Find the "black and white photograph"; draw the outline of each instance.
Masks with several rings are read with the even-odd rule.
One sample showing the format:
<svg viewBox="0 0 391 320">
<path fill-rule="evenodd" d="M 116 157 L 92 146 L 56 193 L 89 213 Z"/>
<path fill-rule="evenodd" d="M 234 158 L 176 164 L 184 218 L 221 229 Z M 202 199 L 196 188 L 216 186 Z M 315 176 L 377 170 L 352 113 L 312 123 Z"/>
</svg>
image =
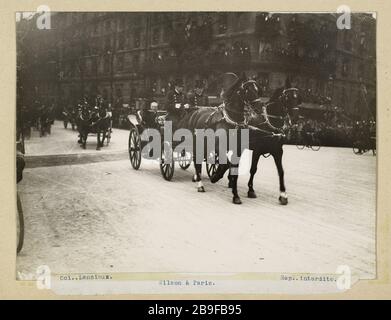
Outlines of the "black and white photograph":
<svg viewBox="0 0 391 320">
<path fill-rule="evenodd" d="M 227 277 L 264 280 L 268 283 L 263 287 L 245 281 L 235 288 L 236 292 L 292 292 L 325 286 L 326 276 L 347 272 L 354 281 L 376 279 L 376 184 L 377 160 L 376 119 L 377 111 L 376 14 L 371 12 L 307 12 L 227 11 L 63 12 L 45 10 L 41 12 L 16 12 L 16 153 L 17 225 L 16 280 L 35 279 L 43 269 L 62 280 L 82 275 L 88 279 L 103 274 L 116 279 L 137 274 L 155 274 L 156 287 L 163 292 L 190 292 L 200 290 L 226 292 L 233 288 L 209 279 Z M 194 286 L 190 289 L 185 286 L 186 277 L 174 277 L 188 274 Z M 139 291 L 153 293 L 155 289 L 146 285 Z M 333 277 L 327 288 L 337 287 Z"/>
</svg>

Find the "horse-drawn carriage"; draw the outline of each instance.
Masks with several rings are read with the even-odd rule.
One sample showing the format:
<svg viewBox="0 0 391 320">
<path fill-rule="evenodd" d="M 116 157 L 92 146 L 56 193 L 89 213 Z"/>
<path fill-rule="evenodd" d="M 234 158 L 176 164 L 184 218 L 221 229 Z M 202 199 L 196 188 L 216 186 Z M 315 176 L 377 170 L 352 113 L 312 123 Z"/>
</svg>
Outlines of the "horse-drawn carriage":
<svg viewBox="0 0 391 320">
<path fill-rule="evenodd" d="M 80 106 L 79 114 L 76 121 L 77 129 L 79 132 L 79 141 L 78 141 L 82 148 L 86 149 L 86 145 L 88 136 L 92 134 L 97 136 L 97 145 L 96 149 L 99 150 L 103 146 L 106 139 L 106 145 L 109 145 L 111 139 L 112 129 L 112 113 L 105 107 L 97 107 L 92 108 L 87 104 Z"/>
<path fill-rule="evenodd" d="M 128 116 L 131 127 L 129 135 L 128 148 L 131 165 L 135 170 L 139 169 L 142 157 L 159 160 L 161 173 L 166 180 L 172 180 L 176 161 L 182 169 L 186 170 L 193 160 L 195 171 L 192 181 L 198 183 L 197 192 L 205 192 L 201 176 L 202 162 L 206 160 L 207 173 L 212 183 L 219 181 L 228 170 L 229 186 L 232 190 L 234 204 L 241 204 L 237 188 L 239 159 L 245 147 L 252 150 L 252 160 L 248 185 L 248 198 L 256 198 L 253 186 L 253 179 L 256 172 L 259 157 L 271 155 L 275 162 L 279 177 L 280 191 L 279 202 L 284 205 L 288 203 L 284 180 L 284 173 L 282 165 L 283 145 L 286 133 L 291 125 L 290 113 L 299 103 L 298 89 L 291 86 L 288 80 L 284 87 L 277 88 L 267 102 L 262 101 L 256 81 L 243 76 L 239 78 L 235 74 L 227 73 L 222 79 L 224 91 L 224 103 L 217 107 L 201 107 L 190 110 L 185 110 L 177 127 L 191 131 L 192 139 L 197 142 L 198 130 L 210 130 L 215 133 L 219 131 L 224 133 L 225 148 L 220 146 L 220 138 L 216 135 L 211 139 L 215 142 L 213 151 L 206 150 L 205 145 L 201 146 L 195 143 L 195 148 L 191 149 L 193 154 L 183 150 L 182 141 L 173 143 L 164 136 L 166 119 L 166 112 L 148 110 Z M 156 146 L 153 142 L 155 133 L 154 129 L 158 131 L 163 138 L 160 145 L 160 153 L 151 156 L 149 146 Z M 249 138 L 247 147 L 237 138 L 243 134 Z M 223 161 L 222 157 L 227 158 L 230 153 L 232 157 Z M 226 143 L 228 140 L 234 144 Z M 147 134 L 150 129 L 152 134 Z"/>
<path fill-rule="evenodd" d="M 144 111 L 139 111 L 134 114 L 129 115 L 128 119 L 131 125 L 128 144 L 129 156 L 132 167 L 136 170 L 138 170 L 141 164 L 141 160 L 143 157 L 151 159 L 151 158 L 159 161 L 160 169 L 162 175 L 165 180 L 169 181 L 173 178 L 176 162 L 182 170 L 187 170 L 190 166 L 192 162 L 193 156 L 190 152 L 183 150 L 180 152 L 174 152 L 176 145 L 171 141 L 169 141 L 164 138 L 164 122 L 168 112 L 164 110 L 146 110 Z M 152 129 L 157 130 L 162 138 L 160 154 L 153 154 L 153 151 L 147 147 L 148 141 L 142 138 L 143 133 L 147 138 L 149 135 L 148 131 Z M 209 178 L 215 173 L 217 166 L 217 162 L 212 163 L 206 162 L 207 171 Z"/>
</svg>

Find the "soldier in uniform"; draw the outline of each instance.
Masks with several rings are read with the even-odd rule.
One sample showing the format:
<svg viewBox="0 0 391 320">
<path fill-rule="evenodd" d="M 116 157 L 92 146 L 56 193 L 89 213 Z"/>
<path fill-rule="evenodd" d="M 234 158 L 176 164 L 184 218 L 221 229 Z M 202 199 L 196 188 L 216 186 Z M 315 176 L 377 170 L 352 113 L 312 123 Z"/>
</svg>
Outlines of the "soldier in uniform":
<svg viewBox="0 0 391 320">
<path fill-rule="evenodd" d="M 203 82 L 201 80 L 197 80 L 195 86 L 194 91 L 190 94 L 189 99 L 189 103 L 190 107 L 210 106 L 209 105 L 209 103 L 207 95 L 203 93 L 205 89 Z"/>
<path fill-rule="evenodd" d="M 176 79 L 174 82 L 174 87 L 167 95 L 166 105 L 166 109 L 168 113 L 165 119 L 173 122 L 173 126 L 178 123 L 178 122 L 182 117 L 184 113 L 184 109 L 188 109 L 189 106 L 183 93 L 184 87 L 182 79 Z"/>
</svg>

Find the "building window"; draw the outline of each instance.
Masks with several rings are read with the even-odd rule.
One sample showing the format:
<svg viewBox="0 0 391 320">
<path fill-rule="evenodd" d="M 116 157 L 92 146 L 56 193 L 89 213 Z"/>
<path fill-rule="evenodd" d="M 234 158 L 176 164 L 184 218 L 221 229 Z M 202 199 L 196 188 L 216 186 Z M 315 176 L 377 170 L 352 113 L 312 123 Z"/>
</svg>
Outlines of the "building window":
<svg viewBox="0 0 391 320">
<path fill-rule="evenodd" d="M 98 61 L 96 57 L 95 56 L 92 60 L 92 74 L 96 75 L 98 72 Z"/>
<path fill-rule="evenodd" d="M 365 65 L 364 64 L 360 64 L 358 68 L 358 77 L 361 82 L 362 80 L 362 79 L 366 77 Z"/>
<path fill-rule="evenodd" d="M 138 54 L 135 54 L 133 57 L 132 62 L 133 68 L 137 69 L 139 65 L 140 57 Z"/>
<path fill-rule="evenodd" d="M 116 97 L 117 99 L 121 99 L 122 97 L 122 86 L 124 85 L 118 85 L 120 86 L 116 88 Z"/>
<path fill-rule="evenodd" d="M 119 21 L 119 28 L 121 31 L 125 29 L 125 24 L 126 26 L 125 22 L 125 19 L 123 18 L 122 17 Z"/>
<path fill-rule="evenodd" d="M 102 96 L 104 100 L 108 100 L 108 91 L 105 87 L 105 89 L 103 89 L 103 92 Z"/>
<path fill-rule="evenodd" d="M 160 36 L 160 29 L 158 28 L 154 28 L 152 34 L 152 44 L 154 45 L 158 44 L 160 39 L 159 40 Z"/>
<path fill-rule="evenodd" d="M 168 83 L 166 82 L 168 82 L 166 78 L 164 77 L 163 77 L 160 82 L 160 93 L 164 95 L 167 91 Z"/>
<path fill-rule="evenodd" d="M 72 13 L 72 24 L 77 24 L 78 22 L 78 13 Z"/>
<path fill-rule="evenodd" d="M 169 42 L 170 36 L 170 27 L 166 24 L 163 28 L 163 42 L 165 43 Z"/>
<path fill-rule="evenodd" d="M 110 51 L 111 49 L 111 40 L 110 36 L 106 36 L 104 42 L 104 48 L 105 52 Z"/>
<path fill-rule="evenodd" d="M 141 43 L 141 32 L 140 30 L 136 30 L 134 33 L 134 46 L 135 48 L 139 48 Z"/>
<path fill-rule="evenodd" d="M 117 56 L 117 70 L 119 71 L 123 71 L 124 67 L 124 56 L 125 55 L 121 54 Z"/>
<path fill-rule="evenodd" d="M 362 31 L 360 38 L 360 44 L 359 46 L 361 53 L 364 53 L 366 49 L 366 34 L 363 32 Z"/>
<path fill-rule="evenodd" d="M 104 73 L 108 73 L 110 70 L 110 59 L 109 55 L 106 55 L 104 58 Z"/>
<path fill-rule="evenodd" d="M 124 33 L 120 33 L 118 37 L 118 50 L 124 50 L 125 46 L 125 37 Z"/>
<path fill-rule="evenodd" d="M 105 21 L 105 31 L 108 31 L 106 32 L 110 31 L 111 27 L 111 23 L 110 20 L 106 20 L 108 21 Z"/>
<path fill-rule="evenodd" d="M 352 43 L 351 38 L 352 32 L 349 30 L 344 30 L 343 33 L 343 45 L 345 50 L 350 51 L 352 50 Z"/>
<path fill-rule="evenodd" d="M 227 31 L 228 24 L 227 21 L 228 21 L 227 14 L 225 13 L 220 13 L 218 19 L 218 34 L 225 34 Z"/>
<path fill-rule="evenodd" d="M 349 62 L 346 60 L 344 60 L 342 64 L 342 75 L 343 77 L 347 77 L 349 73 Z"/>
<path fill-rule="evenodd" d="M 235 18 L 235 31 L 241 31 L 245 29 L 246 23 L 246 14 L 243 12 L 237 12 Z"/>
<path fill-rule="evenodd" d="M 342 88 L 341 93 L 341 97 L 340 101 L 343 107 L 345 107 L 346 103 L 346 89 L 344 88 Z"/>
<path fill-rule="evenodd" d="M 139 26 L 141 25 L 141 16 L 139 14 L 135 14 L 134 19 L 134 25 Z"/>
<path fill-rule="evenodd" d="M 152 94 L 156 94 L 157 92 L 158 87 L 158 83 L 157 79 L 152 79 L 151 82 L 151 88 Z"/>
<path fill-rule="evenodd" d="M 157 63 L 161 60 L 159 58 L 159 53 L 155 51 L 155 52 L 152 53 L 152 61 L 153 63 Z"/>
</svg>

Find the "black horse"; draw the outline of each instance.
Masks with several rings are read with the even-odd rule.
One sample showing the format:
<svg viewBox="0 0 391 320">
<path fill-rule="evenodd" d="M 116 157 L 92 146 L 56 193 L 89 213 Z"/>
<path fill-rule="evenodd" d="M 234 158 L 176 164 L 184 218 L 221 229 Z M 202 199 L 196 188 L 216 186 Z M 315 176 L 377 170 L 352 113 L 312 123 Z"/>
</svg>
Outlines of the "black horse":
<svg viewBox="0 0 391 320">
<path fill-rule="evenodd" d="M 286 139 L 286 136 L 291 126 L 291 120 L 293 115 L 293 111 L 300 103 L 299 91 L 296 88 L 290 87 L 276 89 L 269 101 L 264 105 L 258 105 L 252 110 L 255 114 L 250 115 L 249 123 L 250 131 L 249 149 L 252 150 L 252 161 L 250 171 L 250 178 L 248 182 L 248 197 L 253 199 L 257 197 L 253 187 L 253 180 L 257 170 L 259 160 L 262 155 L 271 155 L 275 162 L 279 177 L 279 188 L 280 190 L 279 201 L 282 205 L 286 205 L 288 201 L 284 179 L 284 172 L 282 164 L 283 149 L 283 145 Z M 229 187 L 232 187 L 232 178 L 229 174 Z"/>
<path fill-rule="evenodd" d="M 105 141 L 108 130 L 110 130 L 111 115 L 107 108 L 103 104 L 99 104 L 93 108 L 90 107 L 88 103 L 84 103 L 79 106 L 79 113 L 77 121 L 77 126 L 79 133 L 80 138 L 78 142 L 80 143 L 82 148 L 86 149 L 87 138 L 89 133 L 97 133 L 97 145 L 96 150 L 100 150 L 103 146 Z"/>
<path fill-rule="evenodd" d="M 230 72 L 230 78 L 236 79 L 233 83 L 229 85 L 224 95 L 225 97 L 223 105 L 217 108 L 205 107 L 197 109 L 193 112 L 190 112 L 182 118 L 178 126 L 179 127 L 190 129 L 194 134 L 193 141 L 197 141 L 195 133 L 197 129 L 211 129 L 215 132 L 218 130 L 224 130 L 227 134 L 230 129 L 232 134 L 232 129 L 237 132 L 234 143 L 240 140 L 241 129 L 246 128 L 245 117 L 245 105 L 251 105 L 260 98 L 259 91 L 255 81 L 249 80 L 243 76 L 240 78 Z M 238 163 L 233 163 L 229 161 L 227 163 L 219 164 L 217 171 L 211 178 L 212 183 L 216 182 L 220 179 L 219 175 L 229 169 L 231 173 L 231 181 L 234 204 L 240 204 L 241 201 L 237 191 L 237 173 L 232 170 L 238 168 Z M 197 161 L 196 156 L 199 151 L 203 153 L 204 159 L 208 160 L 209 156 L 206 149 L 198 151 L 195 144 L 193 150 L 193 157 L 195 169 L 195 175 L 192 180 L 198 183 L 198 192 L 205 192 L 201 177 L 202 162 Z M 214 151 L 216 156 L 219 154 L 219 143 L 218 138 L 215 141 Z M 242 147 L 238 145 L 235 156 L 240 157 L 242 152 Z M 227 138 L 227 146 L 230 143 Z"/>
</svg>

